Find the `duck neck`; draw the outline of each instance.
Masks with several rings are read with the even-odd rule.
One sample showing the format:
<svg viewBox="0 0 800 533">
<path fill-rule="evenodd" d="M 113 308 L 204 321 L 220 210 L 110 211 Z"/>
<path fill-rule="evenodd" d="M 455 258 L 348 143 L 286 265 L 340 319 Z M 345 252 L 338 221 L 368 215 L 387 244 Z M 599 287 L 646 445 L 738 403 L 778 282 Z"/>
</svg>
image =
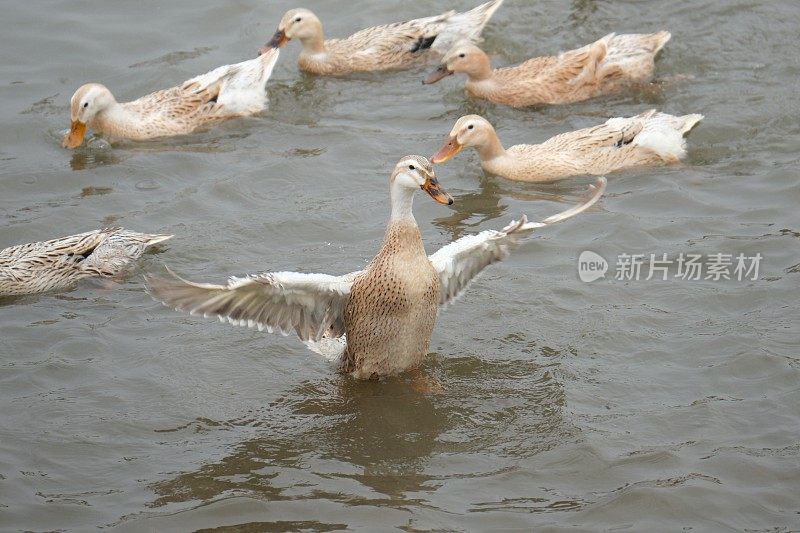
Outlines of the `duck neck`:
<svg viewBox="0 0 800 533">
<path fill-rule="evenodd" d="M 489 57 L 485 53 L 481 52 L 481 54 L 476 58 L 477 60 L 473 68 L 467 72 L 470 82 L 480 82 L 493 79 L 493 72 L 491 67 L 491 63 Z"/>
<path fill-rule="evenodd" d="M 492 130 L 489 134 L 488 137 L 484 143 L 474 146 L 482 161 L 488 161 L 504 156 L 506 152 L 499 139 L 495 131 Z"/>
<path fill-rule="evenodd" d="M 391 203 L 392 207 L 390 220 L 387 226 L 383 244 L 378 256 L 391 258 L 400 257 L 407 261 L 411 258 L 422 259 L 427 259 L 420 231 L 412 212 L 413 196 L 416 190 L 393 184 L 391 191 Z"/>
<path fill-rule="evenodd" d="M 321 24 L 317 26 L 317 30 L 313 36 L 301 40 L 304 54 L 320 54 L 325 52 L 324 39 L 324 33 Z"/>
<path fill-rule="evenodd" d="M 104 109 L 96 114 L 87 126 L 96 131 L 113 135 L 121 133 L 134 126 L 135 119 L 125 106 L 115 101 Z"/>
<path fill-rule="evenodd" d="M 408 222 L 417 225 L 412 211 L 413 203 L 413 198 L 415 190 L 402 186 L 396 182 L 393 182 L 390 190 L 391 204 L 391 223 L 402 222 Z"/>
</svg>

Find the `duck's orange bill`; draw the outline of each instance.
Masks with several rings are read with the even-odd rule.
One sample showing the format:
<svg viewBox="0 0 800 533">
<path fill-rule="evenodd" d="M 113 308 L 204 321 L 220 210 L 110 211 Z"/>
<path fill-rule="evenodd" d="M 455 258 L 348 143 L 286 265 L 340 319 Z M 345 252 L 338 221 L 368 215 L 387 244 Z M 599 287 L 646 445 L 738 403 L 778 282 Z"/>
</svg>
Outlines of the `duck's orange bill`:
<svg viewBox="0 0 800 533">
<path fill-rule="evenodd" d="M 463 145 L 459 143 L 455 137 L 449 137 L 445 143 L 431 158 L 431 162 L 435 164 L 445 162 L 457 154 L 463 149 Z"/>
<path fill-rule="evenodd" d="M 86 124 L 73 119 L 69 133 L 64 138 L 61 145 L 65 148 L 74 149 L 81 145 L 86 135 L 87 128 Z"/>
<path fill-rule="evenodd" d="M 435 177 L 428 177 L 425 182 L 421 187 L 426 192 L 436 201 L 441 204 L 450 205 L 454 202 L 453 198 L 445 191 L 441 187 L 438 181 Z"/>
</svg>

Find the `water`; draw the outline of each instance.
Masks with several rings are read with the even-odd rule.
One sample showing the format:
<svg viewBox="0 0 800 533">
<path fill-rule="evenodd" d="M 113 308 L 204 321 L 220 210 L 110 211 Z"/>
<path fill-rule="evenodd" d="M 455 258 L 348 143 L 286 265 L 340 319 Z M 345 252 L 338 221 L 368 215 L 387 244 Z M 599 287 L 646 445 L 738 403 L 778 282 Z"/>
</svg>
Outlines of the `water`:
<svg viewBox="0 0 800 533">
<path fill-rule="evenodd" d="M 123 531 L 220 528 L 260 531 L 356 529 L 445 530 L 516 529 L 779 530 L 800 525 L 800 390 L 797 173 L 800 144 L 797 41 L 800 5 L 790 0 L 760 3 L 578 1 L 533 3 L 507 0 L 485 33 L 496 65 L 582 45 L 610 32 L 671 30 L 673 37 L 656 65 L 659 79 L 676 80 L 659 90 L 546 109 L 514 110 L 465 100 L 457 77 L 423 88 L 425 70 L 320 80 L 297 73 L 295 42 L 283 53 L 270 85 L 271 109 L 261 117 L 239 120 L 187 138 L 65 151 L 57 133 L 68 126 L 68 98 L 83 81 L 100 81 L 125 100 L 255 54 L 292 2 L 181 2 L 26 2 L 3 11 L 0 71 L 0 247 L 113 225 L 177 235 L 143 260 L 131 279 L 114 288 L 87 283 L 70 292 L 2 301 L 0 317 L 0 529 L 85 531 L 109 526 Z M 416 393 L 407 377 L 362 384 L 341 377 L 294 339 L 236 328 L 170 311 L 144 294 L 140 274 L 169 265 L 191 279 L 214 281 L 229 275 L 275 269 L 346 273 L 364 265 L 380 244 L 388 209 L 387 175 L 402 154 L 432 154 L 460 114 L 480 112 L 496 125 L 505 144 L 541 141 L 554 134 L 655 107 L 674 114 L 701 112 L 707 117 L 691 135 L 687 166 L 612 175 L 606 197 L 586 214 L 542 232 L 507 261 L 488 270 L 438 321 L 425 369 L 445 390 L 434 396 Z M 542 187 L 483 177 L 474 153 L 465 153 L 436 171 L 456 202 L 450 209 L 419 195 L 415 209 L 429 251 L 469 232 L 501 227 L 521 213 L 541 219 L 575 201 L 589 182 L 585 177 Z M 613 261 L 619 253 L 761 253 L 764 258 L 755 281 L 578 281 L 576 260 L 587 249 Z M 472 6 L 470 2 L 423 1 L 403 4 L 360 0 L 343 7 L 337 2 L 312 4 L 332 37 L 369 25 Z"/>
</svg>

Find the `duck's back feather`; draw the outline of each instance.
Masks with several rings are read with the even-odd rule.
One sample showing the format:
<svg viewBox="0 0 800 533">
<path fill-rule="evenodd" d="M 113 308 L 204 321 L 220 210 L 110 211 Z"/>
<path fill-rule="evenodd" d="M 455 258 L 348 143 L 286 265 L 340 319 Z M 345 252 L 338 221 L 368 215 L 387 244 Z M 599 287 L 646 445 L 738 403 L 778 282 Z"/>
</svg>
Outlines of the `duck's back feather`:
<svg viewBox="0 0 800 533">
<path fill-rule="evenodd" d="M 171 235 L 158 235 L 138 233 L 120 228 L 111 228 L 83 233 L 62 238 L 13 246 L 0 251 L 0 295 L 30 294 L 68 287 L 82 279 L 95 276 L 111 277 L 117 275 L 133 261 L 141 256 L 147 247 L 172 237 Z"/>
</svg>

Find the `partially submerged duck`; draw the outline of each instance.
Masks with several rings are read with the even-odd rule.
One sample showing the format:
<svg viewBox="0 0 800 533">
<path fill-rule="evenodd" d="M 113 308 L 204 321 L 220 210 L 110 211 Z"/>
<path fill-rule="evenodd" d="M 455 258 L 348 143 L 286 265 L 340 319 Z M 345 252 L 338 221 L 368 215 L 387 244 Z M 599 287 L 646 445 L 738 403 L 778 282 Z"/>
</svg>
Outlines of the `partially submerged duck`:
<svg viewBox="0 0 800 533">
<path fill-rule="evenodd" d="M 265 109 L 268 102 L 266 86 L 279 55 L 278 49 L 272 49 L 253 59 L 236 64 L 222 66 L 212 71 L 188 80 L 181 85 L 152 93 L 130 102 L 118 103 L 108 88 L 98 83 L 89 83 L 80 87 L 71 98 L 71 129 L 63 140 L 63 147 L 73 149 L 82 145 L 88 129 L 112 139 L 146 140 L 160 137 L 189 134 L 200 128 L 231 118 L 255 114 Z"/>
<path fill-rule="evenodd" d="M 432 332 L 439 308 L 453 301 L 484 268 L 507 257 L 514 246 L 535 229 L 567 219 L 585 210 L 599 199 L 605 188 L 605 178 L 600 178 L 580 204 L 537 223 L 528 222 L 524 216 L 499 231 L 490 230 L 458 239 L 430 256 L 426 254 L 420 232 L 412 213 L 413 194 L 421 188 L 439 203 L 450 204 L 453 200 L 439 185 L 429 161 L 422 156 L 406 156 L 399 161 L 390 177 L 391 214 L 381 250 L 364 270 L 341 276 L 287 272 L 278 272 L 231 278 L 224 284 L 194 283 L 175 276 L 147 278 L 148 292 L 167 306 L 194 314 L 217 317 L 232 324 L 288 334 L 293 332 L 313 350 L 338 360 L 340 372 L 362 379 L 395 374 L 418 366 L 428 352 Z"/>
<path fill-rule="evenodd" d="M 118 228 L 93 231 L 47 241 L 30 243 L 13 246 L 0 250 L 0 296 L 32 294 L 69 287 L 83 279 L 94 277 L 115 277 L 129 265 L 141 256 L 147 247 L 169 239 L 173 235 L 145 234 Z"/>
<path fill-rule="evenodd" d="M 282 47 L 292 39 L 300 39 L 303 48 L 298 61 L 299 69 L 318 75 L 344 75 L 355 72 L 376 71 L 406 68 L 438 60 L 459 40 L 465 39 L 469 42 L 477 42 L 485 25 L 504 0 L 492 0 L 464 13 L 448 12 L 441 15 L 367 28 L 345 38 L 325 40 L 321 21 L 312 11 L 302 8 L 289 10 L 283 17 L 274 36 L 261 51 L 267 51 L 275 47 Z"/>
<path fill-rule="evenodd" d="M 483 170 L 487 173 L 518 181 L 545 182 L 581 175 L 602 175 L 623 169 L 641 166 L 653 166 L 677 163 L 685 156 L 685 136 L 704 116 L 699 114 L 676 116 L 651 110 L 630 118 L 612 118 L 600 125 L 557 135 L 540 144 L 522 144 L 504 148 L 491 124 L 479 115 L 464 116 L 457 121 L 443 145 L 430 159 L 435 163 L 442 163 L 456 155 L 465 147 L 472 147 L 478 152 Z"/>
<path fill-rule="evenodd" d="M 429 75 L 423 83 L 430 84 L 455 73 L 463 73 L 469 76 L 464 86 L 468 95 L 501 104 L 517 107 L 546 104 L 563 104 L 576 102 L 617 91 L 635 85 L 649 82 L 655 72 L 654 58 L 672 36 L 668 31 L 649 34 L 630 34 L 620 35 L 610 34 L 589 45 L 554 56 L 536 57 L 516 66 L 496 69 L 492 69 L 489 57 L 473 43 L 463 42 L 456 44 L 445 56 L 440 67 Z"/>
</svg>

